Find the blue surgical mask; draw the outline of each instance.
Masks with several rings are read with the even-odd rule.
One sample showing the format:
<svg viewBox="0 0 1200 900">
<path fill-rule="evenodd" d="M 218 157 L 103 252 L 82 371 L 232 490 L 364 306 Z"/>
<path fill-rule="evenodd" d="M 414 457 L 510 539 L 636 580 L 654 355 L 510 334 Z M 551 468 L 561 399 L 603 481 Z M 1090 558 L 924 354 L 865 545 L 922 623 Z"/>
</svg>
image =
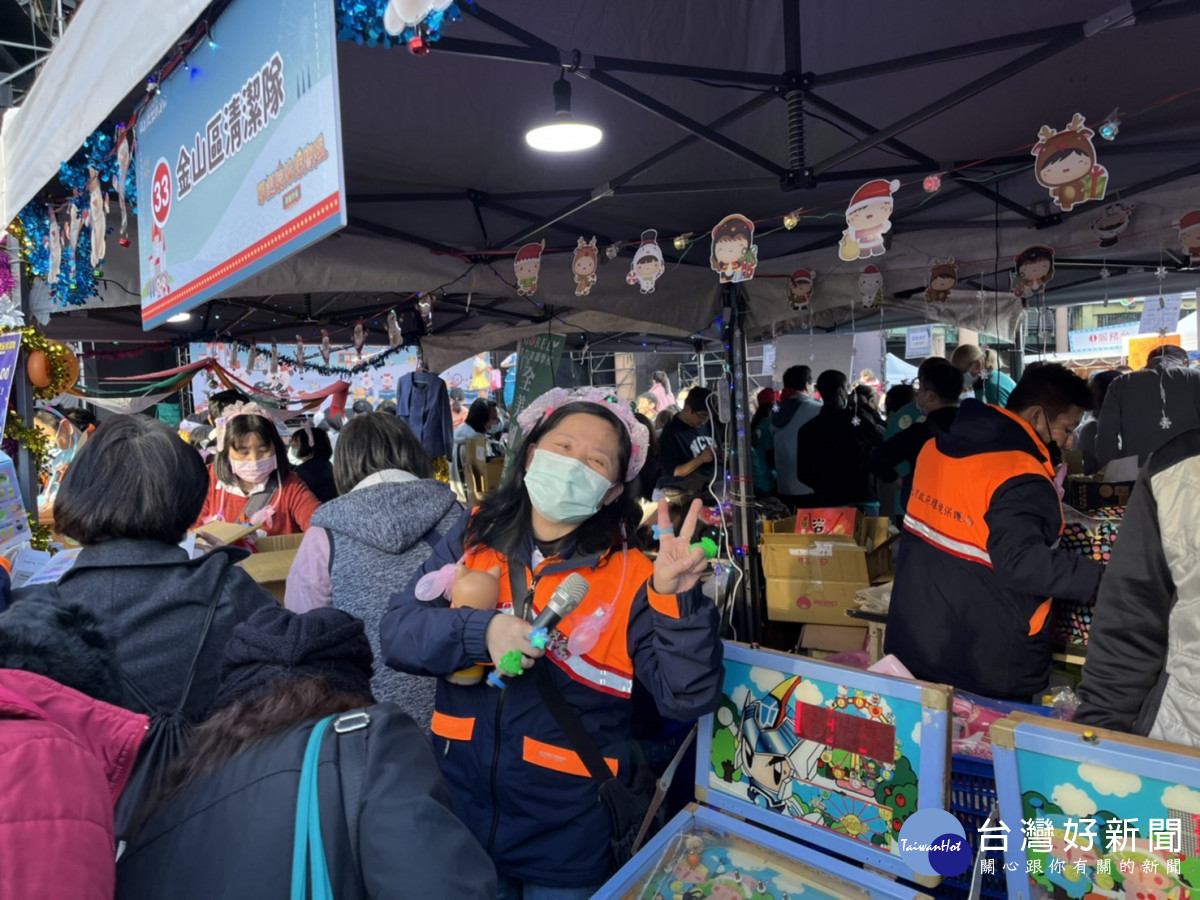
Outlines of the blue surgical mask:
<svg viewBox="0 0 1200 900">
<path fill-rule="evenodd" d="M 503 422 L 498 422 L 493 425 L 488 426 L 487 433 L 491 435 L 496 435 L 502 433 L 504 429 Z"/>
<path fill-rule="evenodd" d="M 558 524 L 578 524 L 588 519 L 599 510 L 605 494 L 614 486 L 602 476 L 575 458 L 536 448 L 531 464 L 524 477 L 526 490 L 533 506 L 546 520 Z"/>
</svg>

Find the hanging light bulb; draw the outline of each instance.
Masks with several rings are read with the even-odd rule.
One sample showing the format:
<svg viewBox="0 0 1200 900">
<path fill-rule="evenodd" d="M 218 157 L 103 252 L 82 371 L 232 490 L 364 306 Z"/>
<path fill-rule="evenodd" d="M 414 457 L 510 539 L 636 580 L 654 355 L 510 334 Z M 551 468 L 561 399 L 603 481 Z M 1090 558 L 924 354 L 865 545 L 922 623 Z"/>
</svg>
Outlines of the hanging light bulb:
<svg viewBox="0 0 1200 900">
<path fill-rule="evenodd" d="M 608 246 L 605 251 L 606 257 L 610 260 L 615 259 L 619 253 L 619 247 L 614 244 Z"/>
<path fill-rule="evenodd" d="M 933 194 L 940 190 L 942 183 L 942 175 L 934 173 L 925 177 L 923 181 L 923 188 L 926 193 Z"/>
<path fill-rule="evenodd" d="M 674 238 L 673 245 L 676 250 L 681 251 L 687 249 L 689 239 L 691 235 L 679 235 Z"/>
<path fill-rule="evenodd" d="M 783 224 L 785 229 L 789 231 L 794 229 L 799 224 L 801 216 L 799 211 L 794 211 L 783 216 Z"/>
<path fill-rule="evenodd" d="M 526 133 L 526 143 L 537 150 L 560 153 L 581 151 L 596 146 L 602 140 L 603 132 L 597 126 L 573 120 L 571 114 L 571 87 L 563 72 L 553 88 L 555 109 L 555 118 L 553 122 L 533 128 Z"/>
</svg>

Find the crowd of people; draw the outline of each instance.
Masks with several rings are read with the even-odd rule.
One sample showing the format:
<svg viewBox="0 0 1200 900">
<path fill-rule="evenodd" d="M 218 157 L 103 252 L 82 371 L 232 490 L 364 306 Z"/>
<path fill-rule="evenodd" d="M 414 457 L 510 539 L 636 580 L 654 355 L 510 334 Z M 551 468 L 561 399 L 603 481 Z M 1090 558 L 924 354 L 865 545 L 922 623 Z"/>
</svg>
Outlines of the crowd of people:
<svg viewBox="0 0 1200 900">
<path fill-rule="evenodd" d="M 77 441 L 52 503 L 55 531 L 82 547 L 74 565 L 58 582 L 3 591 L 0 610 L 0 751 L 14 762 L 0 767 L 0 896 L 159 898 L 278 893 L 289 882 L 300 795 L 312 783 L 331 885 L 338 897 L 386 896 L 399 883 L 414 896 L 586 898 L 627 858 L 656 776 L 644 747 L 715 709 L 723 674 L 718 611 L 698 582 L 708 563 L 693 545 L 699 502 L 673 522 L 665 502 L 656 512 L 660 535 L 653 563 L 638 545 L 642 477 L 656 434 L 634 410 L 602 389 L 554 390 L 522 411 L 513 474 L 469 511 L 435 471 L 421 440 L 394 410 L 357 409 L 324 427 L 300 424 L 284 439 L 270 411 L 237 395 L 218 396 L 186 439 L 149 416 L 114 415 Z M 243 524 L 263 535 L 303 534 L 281 604 L 237 565 L 251 550 L 227 544 L 193 555 L 183 548 L 191 531 L 204 538 L 215 522 Z M 475 399 L 454 438 L 499 441 L 509 422 L 493 401 Z M 569 579 L 583 576 L 586 594 L 543 643 L 532 626 Z"/>
<path fill-rule="evenodd" d="M 1200 371 L 1188 367 L 1187 353 L 1174 345 L 1156 348 L 1144 369 L 1094 372 L 1088 382 L 1059 364 L 1031 363 L 1018 384 L 999 370 L 996 352 L 962 344 L 948 358 L 929 358 L 920 367 L 913 387 L 896 386 L 885 392 L 886 421 L 880 426 L 871 397 L 878 396 L 867 372 L 853 389 L 841 371 L 823 372 L 814 383 L 808 366 L 793 366 L 783 373 L 781 393 L 759 392 L 752 427 L 756 494 L 775 496 L 792 508 L 855 506 L 866 512 L 885 500 L 885 511 L 895 514 L 900 529 L 885 645 L 917 679 L 946 683 L 981 696 L 1036 703 L 1049 684 L 1052 669 L 1051 598 L 1096 605 L 1082 681 L 1078 721 L 1200 746 L 1200 665 L 1192 648 L 1200 646 L 1192 587 L 1196 546 L 1192 517 L 1186 513 L 1200 458 Z M 1088 474 L 1125 462 L 1140 472 L 1108 567 L 1059 545 L 1064 528 L 1065 451 L 1075 450 L 1079 465 Z M 888 488 L 897 487 L 894 508 L 886 508 Z"/>
<path fill-rule="evenodd" d="M 51 505 L 55 530 L 82 549 L 58 582 L 11 589 L 0 571 L 0 752 L 14 762 L 0 767 L 0 896 L 144 898 L 221 896 L 232 888 L 273 895 L 288 878 L 302 790 L 311 790 L 336 896 L 373 896 L 401 880 L 417 897 L 451 890 L 456 896 L 571 900 L 590 896 L 628 855 L 656 774 L 644 748 L 674 742 L 719 701 L 723 669 L 719 611 L 699 583 L 708 565 L 696 539 L 702 499 L 722 472 L 715 395 L 700 385 L 675 393 L 661 371 L 651 389 L 627 404 L 605 389 L 551 390 L 511 420 L 493 400 L 448 397 L 445 419 L 463 413 L 450 446 L 481 440 L 488 456 L 507 454 L 506 432 L 518 434 L 508 477 L 470 509 L 435 470 L 424 441 L 393 409 L 360 408 L 281 431 L 272 412 L 235 394 L 214 395 L 186 438 L 147 416 L 114 415 L 101 424 L 61 410 L 37 419 L 60 452 Z M 1026 702 L 1046 688 L 1051 664 L 1050 597 L 1097 603 L 1078 720 L 1200 746 L 1193 517 L 1185 510 L 1200 469 L 1200 377 L 1174 347 L 1159 348 L 1143 372 L 1095 374 L 1089 383 L 1058 364 L 1031 364 L 1017 384 L 1000 372 L 995 352 L 962 345 L 949 357 L 924 360 L 915 384 L 885 387 L 871 376 L 788 367 L 780 391 L 759 391 L 751 424 L 755 491 L 794 509 L 853 506 L 872 514 L 882 504 L 901 526 L 885 647 L 917 677 L 991 697 Z M 1109 569 L 1061 547 L 1063 454 L 1077 443 L 1087 466 L 1130 455 L 1142 468 Z M 262 535 L 302 534 L 281 604 L 236 564 L 251 551 L 235 544 L 190 554 L 186 539 L 217 522 L 242 524 Z M 544 634 L 534 628 L 580 577 L 584 600 Z M 642 551 L 647 511 L 657 545 L 653 560 Z"/>
</svg>

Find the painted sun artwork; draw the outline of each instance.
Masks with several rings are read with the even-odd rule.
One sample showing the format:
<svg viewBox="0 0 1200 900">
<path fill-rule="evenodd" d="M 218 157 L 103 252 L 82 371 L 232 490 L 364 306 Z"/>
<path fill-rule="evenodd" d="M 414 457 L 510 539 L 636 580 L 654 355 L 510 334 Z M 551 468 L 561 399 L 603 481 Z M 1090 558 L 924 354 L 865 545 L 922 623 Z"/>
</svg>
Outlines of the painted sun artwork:
<svg viewBox="0 0 1200 900">
<path fill-rule="evenodd" d="M 875 847 L 886 853 L 898 854 L 897 837 L 902 823 L 917 808 L 922 708 L 918 702 L 893 698 L 729 660 L 726 661 L 725 694 L 714 718 L 709 788 L 751 803 L 785 817 L 815 825 Z"/>
<path fill-rule="evenodd" d="M 1187 900 L 1200 895 L 1200 791 L 1191 786 L 1155 779 L 1106 767 L 1022 750 L 1017 752 L 1017 767 L 1022 793 L 1022 819 L 1031 823 L 1025 852 L 1029 883 L 1067 900 Z M 1017 827 L 1008 839 L 1018 846 L 1023 842 Z"/>
<path fill-rule="evenodd" d="M 801 864 L 728 834 L 720 834 L 698 826 L 675 837 L 637 893 L 631 895 L 639 900 L 671 900 L 676 897 L 691 900 L 795 900 L 802 895 L 807 900 L 841 900 L 852 895 L 840 892 L 831 884 L 823 884 L 820 874 Z"/>
</svg>

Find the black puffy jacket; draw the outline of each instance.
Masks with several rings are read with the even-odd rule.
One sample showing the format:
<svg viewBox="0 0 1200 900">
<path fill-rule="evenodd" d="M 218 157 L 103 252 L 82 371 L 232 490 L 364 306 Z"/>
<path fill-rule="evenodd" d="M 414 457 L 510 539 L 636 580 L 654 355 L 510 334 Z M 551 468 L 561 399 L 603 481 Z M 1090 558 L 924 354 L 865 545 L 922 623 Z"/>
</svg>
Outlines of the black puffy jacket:
<svg viewBox="0 0 1200 900">
<path fill-rule="evenodd" d="M 322 833 L 334 896 L 341 900 L 413 897 L 495 898 L 496 872 L 483 850 L 451 810 L 449 798 L 427 739 L 397 706 L 387 703 L 370 707 L 364 754 L 348 744 L 355 734 L 338 735 L 331 726 L 323 739 L 318 778 Z M 239 754 L 212 773 L 196 778 L 158 808 L 119 859 L 117 900 L 215 900 L 219 898 L 287 899 L 290 893 L 296 803 L 303 756 L 314 722 L 308 722 Z M 342 789 L 355 774 L 361 777 L 356 815 L 359 850 L 354 860 Z"/>
</svg>

